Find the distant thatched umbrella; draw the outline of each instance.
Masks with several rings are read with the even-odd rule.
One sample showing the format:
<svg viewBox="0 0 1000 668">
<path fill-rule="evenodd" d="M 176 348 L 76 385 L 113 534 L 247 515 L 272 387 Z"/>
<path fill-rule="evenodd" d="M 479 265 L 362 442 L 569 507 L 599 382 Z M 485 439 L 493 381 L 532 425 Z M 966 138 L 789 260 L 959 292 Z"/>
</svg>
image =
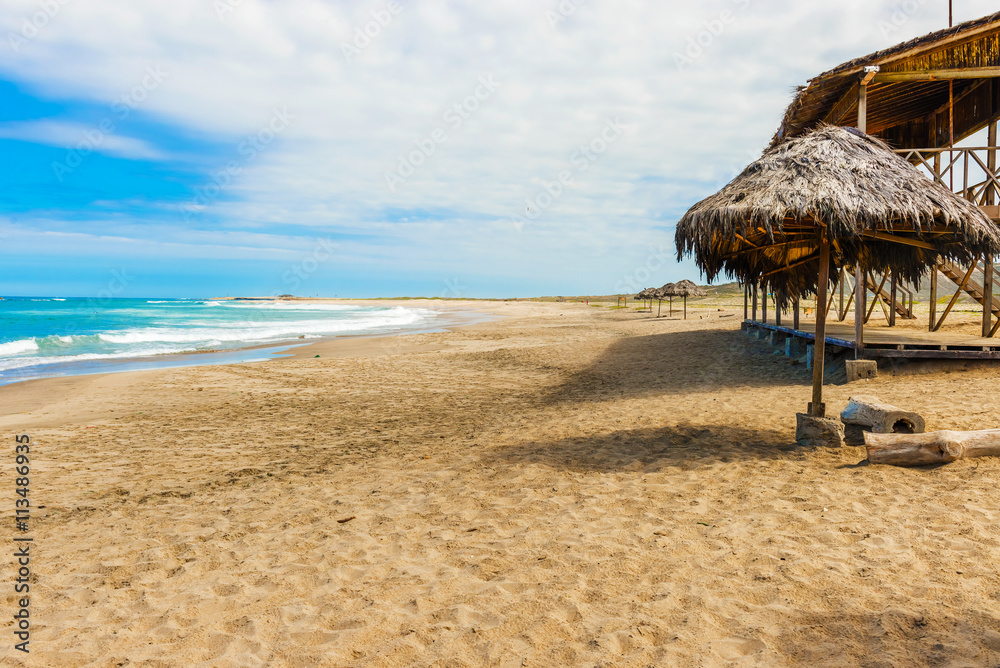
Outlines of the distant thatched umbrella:
<svg viewBox="0 0 1000 668">
<path fill-rule="evenodd" d="M 745 285 L 761 283 L 777 295 L 779 309 L 797 296 L 817 293 L 817 313 L 812 415 L 823 417 L 822 386 L 826 299 L 831 260 L 836 270 L 846 266 L 891 272 L 914 285 L 939 257 L 966 264 L 984 254 L 1000 253 L 1000 231 L 977 207 L 930 180 L 878 140 L 852 128 L 822 126 L 815 131 L 774 146 L 716 194 L 694 205 L 678 223 L 675 240 L 679 259 L 693 253 L 699 267 L 710 281 L 723 272 Z"/>
<path fill-rule="evenodd" d="M 644 302 L 652 299 L 652 294 L 653 288 L 645 288 L 634 296 L 634 300 L 639 300 Z M 650 313 L 651 311 L 651 302 L 650 304 Z"/>
<path fill-rule="evenodd" d="M 673 287 L 674 283 L 667 283 L 662 286 L 654 290 L 653 293 L 658 302 L 657 318 L 660 316 L 660 305 L 663 299 L 669 296 L 669 290 Z M 672 315 L 672 308 L 671 313 Z"/>
<path fill-rule="evenodd" d="M 686 320 L 686 302 L 688 296 L 701 297 L 706 296 L 708 292 L 691 281 L 686 279 L 673 284 L 668 284 L 671 288 L 664 293 L 669 297 L 678 296 L 684 298 L 684 317 Z M 672 299 L 671 301 L 671 315 L 672 313 Z M 664 285 L 664 290 L 668 287 Z"/>
</svg>

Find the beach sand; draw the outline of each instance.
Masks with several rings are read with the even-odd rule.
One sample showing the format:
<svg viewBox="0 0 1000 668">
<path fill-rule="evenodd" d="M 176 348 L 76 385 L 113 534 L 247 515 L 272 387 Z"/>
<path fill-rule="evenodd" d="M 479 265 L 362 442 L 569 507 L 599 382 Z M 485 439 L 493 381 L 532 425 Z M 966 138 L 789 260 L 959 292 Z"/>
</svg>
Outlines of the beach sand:
<svg viewBox="0 0 1000 668">
<path fill-rule="evenodd" d="M 0 388 L 0 432 L 7 441 L 0 485 L 14 513 L 13 436 L 25 432 L 32 437 L 31 493 L 35 508 L 30 655 L 13 651 L 12 615 L 16 608 L 11 566 L 5 568 L 3 666 L 832 666 L 997 665 L 1000 661 L 1000 459 L 963 460 L 931 471 L 860 465 L 864 448 L 806 450 L 794 445 L 795 414 L 810 400 L 809 374 L 763 342 L 740 335 L 738 316 L 690 307 L 687 321 L 574 303 L 489 303 L 501 320 L 440 333 L 327 342 L 298 350 L 295 358 L 248 364 L 33 381 Z M 835 414 L 852 394 L 870 394 L 924 414 L 929 429 L 997 427 L 1000 367 L 958 362 L 827 388 L 826 403 Z M 13 522 L 6 522 L 4 540 L 13 546 Z"/>
</svg>

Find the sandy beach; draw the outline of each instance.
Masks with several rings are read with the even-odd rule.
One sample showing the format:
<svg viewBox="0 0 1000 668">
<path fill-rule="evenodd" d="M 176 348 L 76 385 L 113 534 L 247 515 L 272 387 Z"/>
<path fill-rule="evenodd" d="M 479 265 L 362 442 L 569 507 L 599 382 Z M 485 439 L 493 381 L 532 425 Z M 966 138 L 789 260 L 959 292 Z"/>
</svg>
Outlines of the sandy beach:
<svg viewBox="0 0 1000 668">
<path fill-rule="evenodd" d="M 38 666 L 981 666 L 1000 664 L 1000 505 L 996 502 L 1000 460 L 985 458 L 928 470 L 861 465 L 864 448 L 806 450 L 794 445 L 795 415 L 811 396 L 807 371 L 739 330 L 742 312 L 690 307 L 687 321 L 576 303 L 449 303 L 488 310 L 500 319 L 439 333 L 325 342 L 296 350 L 294 358 L 255 363 L 41 380 L 0 387 L 1 422 L 7 460 L 0 471 L 9 509 L 14 509 L 14 435 L 31 434 L 34 513 L 30 655 L 14 652 L 11 613 L 17 605 L 12 583 L 2 589 L 7 643 L 0 664 Z M 869 394 L 924 414 L 929 429 L 997 427 L 1000 366 L 956 362 L 827 387 L 826 404 L 838 413 L 852 394 Z M 6 546 L 18 534 L 6 522 Z"/>
</svg>

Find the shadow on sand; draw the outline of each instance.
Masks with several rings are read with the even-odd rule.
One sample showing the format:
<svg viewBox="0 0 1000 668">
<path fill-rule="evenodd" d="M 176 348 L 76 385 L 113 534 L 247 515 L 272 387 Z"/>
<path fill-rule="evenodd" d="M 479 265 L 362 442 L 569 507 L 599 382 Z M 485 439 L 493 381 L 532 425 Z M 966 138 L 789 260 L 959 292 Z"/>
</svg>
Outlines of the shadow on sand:
<svg viewBox="0 0 1000 668">
<path fill-rule="evenodd" d="M 679 393 L 786 385 L 808 385 L 810 379 L 804 365 L 797 361 L 775 353 L 776 349 L 734 330 L 701 330 L 665 333 L 624 339 L 613 344 L 595 361 L 553 389 L 546 398 L 546 403 L 590 401 Z"/>
<path fill-rule="evenodd" d="M 494 450 L 488 456 L 508 464 L 540 464 L 554 468 L 582 472 L 643 468 L 665 465 L 691 469 L 729 461 L 792 459 L 805 456 L 809 451 L 796 445 L 790 434 L 771 429 L 752 430 L 720 425 L 693 425 L 682 423 L 675 426 L 618 431 L 609 433 L 547 442 L 535 442 Z"/>
</svg>

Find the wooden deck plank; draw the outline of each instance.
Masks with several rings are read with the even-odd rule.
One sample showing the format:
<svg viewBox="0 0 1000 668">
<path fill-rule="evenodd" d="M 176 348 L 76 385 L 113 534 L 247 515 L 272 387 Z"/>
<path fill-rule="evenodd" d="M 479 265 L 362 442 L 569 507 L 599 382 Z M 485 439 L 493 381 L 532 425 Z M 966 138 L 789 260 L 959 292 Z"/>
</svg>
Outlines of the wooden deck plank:
<svg viewBox="0 0 1000 668">
<path fill-rule="evenodd" d="M 1000 359 L 1000 339 L 956 334 L 926 333 L 907 331 L 888 331 L 882 328 L 866 328 L 864 356 L 868 357 Z M 828 344 L 844 348 L 855 348 L 855 332 L 852 324 L 827 322 L 826 340 Z M 784 326 L 778 326 L 772 322 L 765 323 L 747 320 L 744 325 L 760 327 L 811 340 L 815 339 L 815 324 L 811 322 L 801 322 L 797 330 Z"/>
</svg>

